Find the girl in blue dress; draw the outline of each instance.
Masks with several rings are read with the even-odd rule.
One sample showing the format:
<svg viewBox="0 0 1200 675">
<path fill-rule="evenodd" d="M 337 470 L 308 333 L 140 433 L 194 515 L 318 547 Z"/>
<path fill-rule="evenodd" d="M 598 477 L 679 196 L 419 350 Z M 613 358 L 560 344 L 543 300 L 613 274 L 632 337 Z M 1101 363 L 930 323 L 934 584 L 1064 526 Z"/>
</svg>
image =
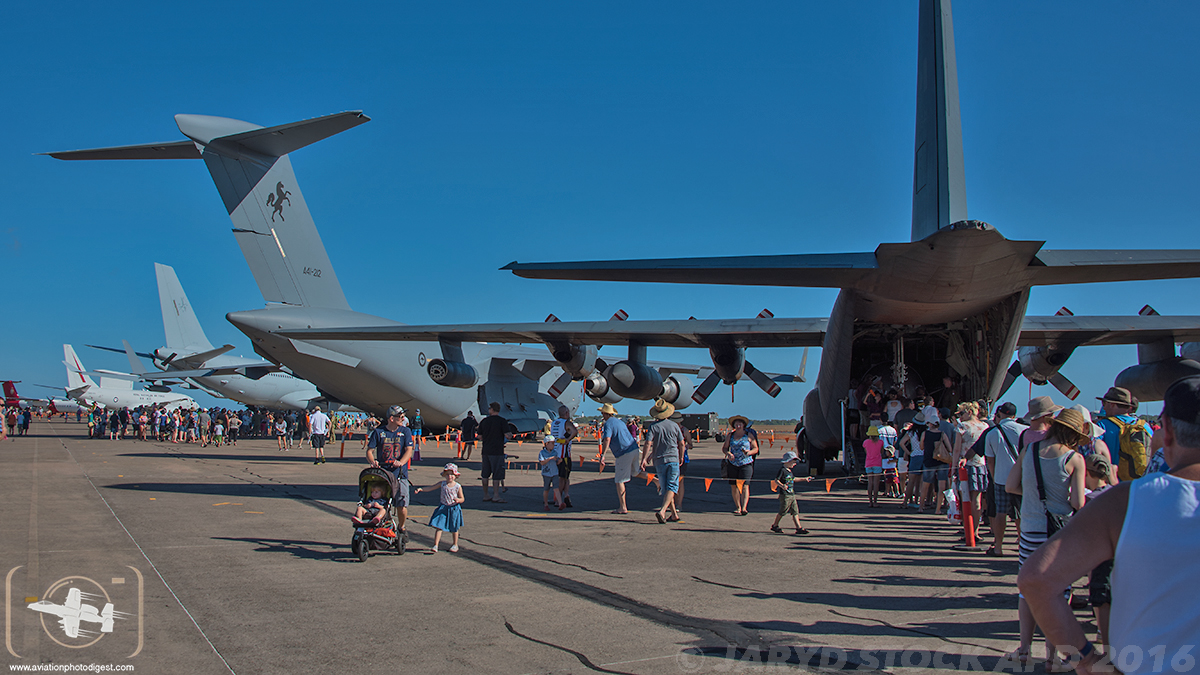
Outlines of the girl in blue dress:
<svg viewBox="0 0 1200 675">
<path fill-rule="evenodd" d="M 443 532 L 451 532 L 453 536 L 450 552 L 458 552 L 459 531 L 463 523 L 461 505 L 465 500 L 461 485 L 456 482 L 456 478 L 460 475 L 458 468 L 454 463 L 447 463 L 441 473 L 444 480 L 432 487 L 417 488 L 415 492 L 439 490 L 440 496 L 440 504 L 431 517 L 429 525 L 436 530 L 433 546 L 430 551 L 432 555 L 438 553 L 441 536 Z"/>
</svg>

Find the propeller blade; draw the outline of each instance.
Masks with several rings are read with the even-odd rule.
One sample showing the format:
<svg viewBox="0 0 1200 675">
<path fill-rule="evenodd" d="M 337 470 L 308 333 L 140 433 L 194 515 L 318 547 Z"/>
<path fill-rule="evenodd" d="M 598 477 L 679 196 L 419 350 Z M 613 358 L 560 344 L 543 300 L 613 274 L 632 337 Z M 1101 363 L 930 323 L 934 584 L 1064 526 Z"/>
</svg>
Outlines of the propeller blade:
<svg viewBox="0 0 1200 675">
<path fill-rule="evenodd" d="M 749 378 L 766 393 L 773 398 L 778 396 L 782 389 L 768 376 L 754 367 L 749 361 L 746 360 L 743 372 Z"/>
<path fill-rule="evenodd" d="M 1139 315 L 1144 316 L 1156 316 L 1160 314 L 1157 311 L 1149 305 L 1147 304 L 1139 311 Z"/>
<path fill-rule="evenodd" d="M 764 308 L 755 318 L 764 319 L 774 318 L 774 314 L 768 309 Z"/>
<path fill-rule="evenodd" d="M 1067 308 L 1068 307 L 1063 306 L 1056 312 L 1056 316 L 1074 316 L 1073 312 Z"/>
<path fill-rule="evenodd" d="M 1057 372 L 1047 380 L 1051 384 L 1068 398 L 1073 401 L 1078 397 L 1081 392 L 1073 383 L 1060 372 Z"/>
<path fill-rule="evenodd" d="M 560 319 L 552 313 L 545 318 L 544 322 L 549 323 L 553 323 L 560 322 Z"/>
<path fill-rule="evenodd" d="M 178 355 L 178 352 L 174 352 L 164 359 L 161 359 L 161 362 L 164 367 L 168 366 Z"/>
<path fill-rule="evenodd" d="M 618 309 L 610 319 L 610 321 L 625 321 L 628 317 L 628 313 L 622 309 Z"/>
<path fill-rule="evenodd" d="M 549 389 L 548 394 L 553 398 L 558 399 L 558 398 L 572 381 L 572 376 L 568 373 L 564 372 L 554 383 Z"/>
<path fill-rule="evenodd" d="M 1023 374 L 1019 361 L 1014 361 L 1007 371 L 997 398 L 1002 397 L 1014 383 Z"/>
<path fill-rule="evenodd" d="M 715 371 L 708 375 L 705 379 L 695 390 L 692 396 L 692 400 L 698 404 L 703 404 L 713 391 L 720 381 L 720 378 Z"/>
</svg>

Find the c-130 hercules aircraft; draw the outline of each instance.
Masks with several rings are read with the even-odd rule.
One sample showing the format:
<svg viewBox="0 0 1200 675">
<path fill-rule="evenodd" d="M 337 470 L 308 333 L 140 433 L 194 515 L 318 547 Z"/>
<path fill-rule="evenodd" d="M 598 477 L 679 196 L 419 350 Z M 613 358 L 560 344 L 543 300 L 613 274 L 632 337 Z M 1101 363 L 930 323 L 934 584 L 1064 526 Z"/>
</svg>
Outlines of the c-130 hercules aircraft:
<svg viewBox="0 0 1200 675">
<path fill-rule="evenodd" d="M 1157 400 L 1175 378 L 1200 372 L 1200 363 L 1176 355 L 1176 343 L 1200 338 L 1200 316 L 1025 316 L 1031 286 L 1200 277 L 1200 250 L 1043 250 L 1044 241 L 1010 241 L 988 223 L 968 219 L 950 0 L 920 0 L 916 128 L 913 164 L 913 204 L 910 242 L 881 244 L 874 252 L 515 264 L 504 267 L 526 278 L 840 288 L 830 318 L 768 318 L 722 321 L 630 321 L 615 325 L 598 322 L 508 325 L 367 326 L 342 329 L 284 330 L 281 334 L 299 339 L 442 340 L 557 343 L 579 349 L 595 345 L 630 345 L 631 360 L 647 346 L 707 347 L 715 370 L 696 392 L 702 394 L 720 379 L 730 383 L 743 373 L 747 347 L 818 346 L 822 348 L 818 381 L 803 403 L 809 442 L 827 450 L 841 445 L 842 409 L 851 381 L 882 377 L 886 387 L 896 385 L 912 392 L 916 385 L 957 373 L 963 399 L 998 398 L 1018 375 L 1072 389 L 1057 371 L 1076 348 L 1088 345 L 1139 344 L 1139 364 L 1125 370 L 1116 380 L 1143 400 Z M 1188 343 L 1183 353 L 1197 354 L 1197 345 Z M 1019 359 L 1010 366 L 1008 360 L 1019 347 Z"/>
</svg>

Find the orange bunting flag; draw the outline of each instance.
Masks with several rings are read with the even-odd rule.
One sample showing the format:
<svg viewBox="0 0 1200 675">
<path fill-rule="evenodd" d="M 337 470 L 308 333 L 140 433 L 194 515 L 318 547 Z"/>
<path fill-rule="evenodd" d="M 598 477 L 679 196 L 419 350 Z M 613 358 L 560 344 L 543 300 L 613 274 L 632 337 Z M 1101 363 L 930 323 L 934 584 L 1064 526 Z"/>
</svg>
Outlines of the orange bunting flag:
<svg viewBox="0 0 1200 675">
<path fill-rule="evenodd" d="M 825 481 L 827 493 L 831 491 L 832 486 L 834 482 L 834 479 L 826 479 Z"/>
<path fill-rule="evenodd" d="M 705 487 L 705 491 L 707 492 L 711 486 L 713 482 L 713 479 L 709 478 L 705 478 L 704 481 Z"/>
<path fill-rule="evenodd" d="M 646 484 L 648 485 L 655 479 L 656 475 L 655 473 L 646 472 Z"/>
<path fill-rule="evenodd" d="M 778 488 L 778 484 L 775 480 L 771 480 L 770 483 L 770 488 L 772 492 L 776 492 Z"/>
<path fill-rule="evenodd" d="M 736 486 L 739 492 L 742 490 L 745 484 L 745 480 L 737 480 L 736 482 Z"/>
</svg>

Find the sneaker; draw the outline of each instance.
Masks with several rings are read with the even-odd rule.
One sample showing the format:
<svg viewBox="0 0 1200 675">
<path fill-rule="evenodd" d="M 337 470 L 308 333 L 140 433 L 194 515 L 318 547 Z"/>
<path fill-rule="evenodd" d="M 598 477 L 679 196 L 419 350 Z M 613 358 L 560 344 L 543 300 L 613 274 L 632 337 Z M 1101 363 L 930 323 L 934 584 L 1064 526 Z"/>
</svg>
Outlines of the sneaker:
<svg viewBox="0 0 1200 675">
<path fill-rule="evenodd" d="M 455 552 L 455 553 L 459 551 L 459 547 L 457 545 L 453 545 L 449 550 L 451 552 Z"/>
<path fill-rule="evenodd" d="M 439 551 L 440 550 L 436 547 L 432 547 L 430 550 L 430 554 L 437 554 Z"/>
<path fill-rule="evenodd" d="M 320 459 L 320 461 L 322 464 L 326 463 L 326 459 L 323 455 Z"/>
<path fill-rule="evenodd" d="M 782 528 L 777 525 L 770 526 L 770 530 L 775 533 L 779 533 L 782 534 L 783 532 Z"/>
<path fill-rule="evenodd" d="M 315 465 L 320 464 L 320 460 L 319 459 L 315 459 L 313 463 Z"/>
<path fill-rule="evenodd" d="M 566 508 L 573 508 L 573 505 L 569 497 L 564 497 L 564 504 Z"/>
</svg>

